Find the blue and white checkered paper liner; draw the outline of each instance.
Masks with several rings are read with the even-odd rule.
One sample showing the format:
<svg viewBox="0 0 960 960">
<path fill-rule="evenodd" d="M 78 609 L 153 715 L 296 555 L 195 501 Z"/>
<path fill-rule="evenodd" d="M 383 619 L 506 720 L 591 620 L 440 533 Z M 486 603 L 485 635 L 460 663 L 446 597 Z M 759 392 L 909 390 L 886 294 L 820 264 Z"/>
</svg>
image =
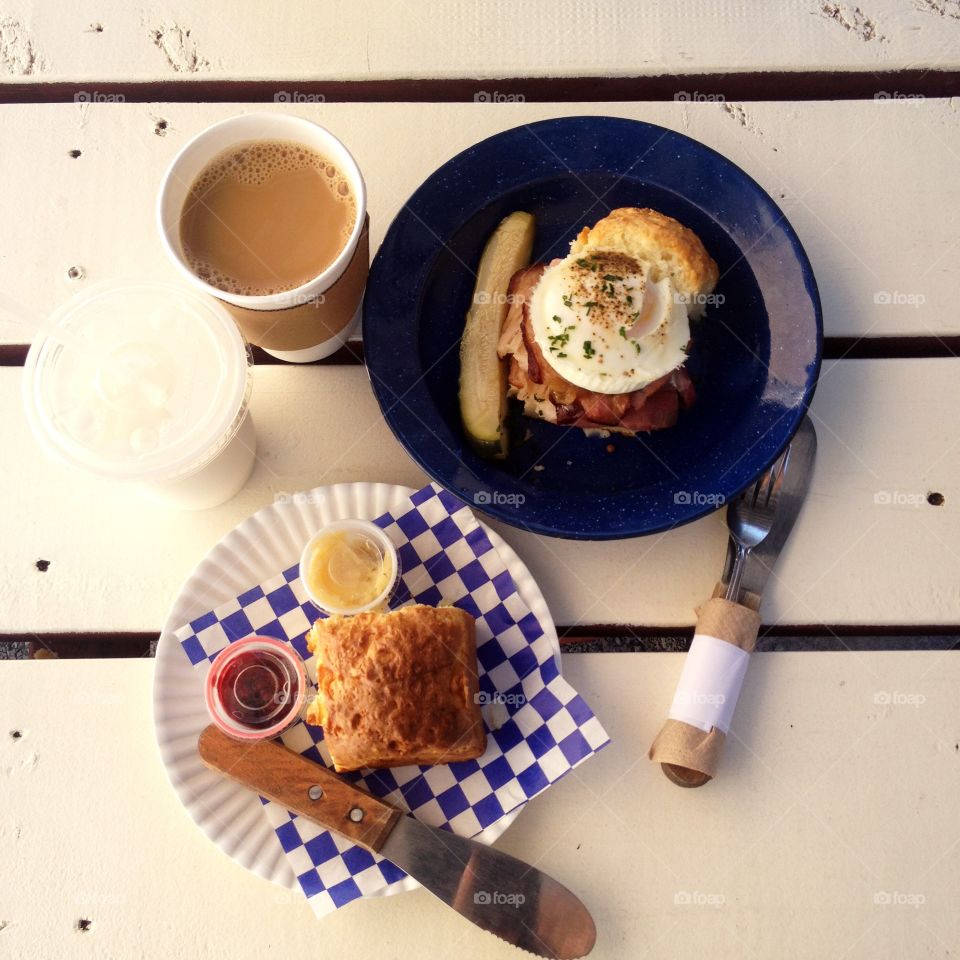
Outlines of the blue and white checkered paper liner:
<svg viewBox="0 0 960 960">
<path fill-rule="evenodd" d="M 401 575 L 392 608 L 412 601 L 432 605 L 450 602 L 477 617 L 479 684 L 486 703 L 487 749 L 479 759 L 438 766 L 409 766 L 341 775 L 405 809 L 427 824 L 447 828 L 462 836 L 473 837 L 545 789 L 609 742 L 608 735 L 585 702 L 560 675 L 552 645 L 535 616 L 521 599 L 509 571 L 470 509 L 433 483 L 375 521 L 398 547 Z M 362 896 L 399 892 L 407 875 L 389 862 L 290 812 L 281 805 L 262 798 L 265 811 L 301 887 L 319 916 Z M 306 662 L 308 679 L 315 677 L 315 666 L 306 646 L 306 633 L 320 614 L 307 598 L 295 565 L 175 631 L 190 662 L 203 671 L 225 645 L 255 633 L 289 641 Z M 299 721 L 281 737 L 285 745 L 332 768 L 320 728 Z"/>
</svg>

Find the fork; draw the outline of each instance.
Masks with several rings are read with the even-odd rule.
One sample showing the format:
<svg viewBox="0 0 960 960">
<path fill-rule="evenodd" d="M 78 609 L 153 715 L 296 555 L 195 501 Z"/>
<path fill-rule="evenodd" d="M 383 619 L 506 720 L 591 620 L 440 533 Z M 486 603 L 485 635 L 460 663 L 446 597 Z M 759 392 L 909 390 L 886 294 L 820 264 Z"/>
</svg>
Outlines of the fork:
<svg viewBox="0 0 960 960">
<path fill-rule="evenodd" d="M 758 479 L 753 488 L 745 490 L 740 497 L 729 505 L 727 512 L 727 525 L 736 552 L 725 594 L 725 599 L 739 603 L 741 580 L 745 561 L 751 550 L 758 546 L 769 534 L 779 499 L 782 481 L 787 469 L 791 446 L 789 445 L 774 462 Z"/>
</svg>

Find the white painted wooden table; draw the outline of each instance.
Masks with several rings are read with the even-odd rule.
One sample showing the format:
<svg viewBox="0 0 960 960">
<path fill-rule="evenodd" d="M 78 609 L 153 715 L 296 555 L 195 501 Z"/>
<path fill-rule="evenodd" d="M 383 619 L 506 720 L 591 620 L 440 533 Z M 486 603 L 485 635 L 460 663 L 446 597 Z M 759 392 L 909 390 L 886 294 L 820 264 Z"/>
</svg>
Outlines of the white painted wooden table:
<svg viewBox="0 0 960 960">
<path fill-rule="evenodd" d="M 960 13 L 956 0 L 758 5 L 724 2 L 669 4 L 543 0 L 427 5 L 391 0 L 333 0 L 323 7 L 292 0 L 265 17 L 261 4 L 218 1 L 192 7 L 99 0 L 63 9 L 14 0 L 0 14 L 0 201 L 7 236 L 0 254 L 0 288 L 45 311 L 87 283 L 130 273 L 172 277 L 153 230 L 153 196 L 161 171 L 185 140 L 216 119 L 250 109 L 292 111 L 328 124 L 354 151 L 367 177 L 374 248 L 409 193 L 442 161 L 485 135 L 531 120 L 586 112 L 640 118 L 679 130 L 719 150 L 748 171 L 783 206 L 810 254 L 823 298 L 828 355 L 812 410 L 821 443 L 813 490 L 761 609 L 766 627 L 874 650 L 757 654 L 718 781 L 699 791 L 678 791 L 643 756 L 665 714 L 681 663 L 680 653 L 566 653 L 563 669 L 604 721 L 614 743 L 528 808 L 499 843 L 571 884 L 598 919 L 597 957 L 943 957 L 960 951 L 956 795 L 960 770 L 960 663 L 952 651 L 893 650 L 923 632 L 960 633 L 959 315 L 956 309 L 960 139 L 957 105 Z M 361 479 L 419 485 L 425 478 L 383 424 L 361 366 L 258 367 L 253 396 L 261 462 L 236 499 L 204 514 L 179 515 L 50 465 L 31 440 L 19 406 L 24 334 L 0 318 L 0 500 L 6 505 L 0 548 L 0 639 L 56 649 L 60 660 L 0 663 L 0 958 L 391 956 L 515 956 L 422 893 L 354 904 L 319 923 L 301 900 L 242 871 L 199 834 L 168 787 L 152 738 L 150 659 L 70 659 L 96 643 L 124 651 L 156 634 L 180 582 L 223 533 L 277 496 L 316 485 Z M 529 565 L 568 636 L 687 632 L 718 574 L 726 540 L 720 515 L 658 537 L 621 543 L 571 544 L 496 526 Z M 309 429 L 288 412 L 308 403 L 325 417 Z M 744 91 L 745 102 L 722 99 L 723 89 Z"/>
</svg>

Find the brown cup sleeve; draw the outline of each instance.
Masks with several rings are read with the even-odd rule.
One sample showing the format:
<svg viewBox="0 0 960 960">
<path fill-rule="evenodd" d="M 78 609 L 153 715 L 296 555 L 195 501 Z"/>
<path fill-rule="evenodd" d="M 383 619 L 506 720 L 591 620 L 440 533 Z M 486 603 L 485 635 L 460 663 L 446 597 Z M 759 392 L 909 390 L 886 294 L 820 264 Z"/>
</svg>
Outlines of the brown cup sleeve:
<svg viewBox="0 0 960 960">
<path fill-rule="evenodd" d="M 364 225 L 354 254 L 344 272 L 327 290 L 306 302 L 284 309 L 261 311 L 241 307 L 222 301 L 232 315 L 249 342 L 269 350 L 292 351 L 310 348 L 331 339 L 341 333 L 353 319 L 365 288 L 369 266 L 369 217 L 365 217 Z"/>
<path fill-rule="evenodd" d="M 673 781 L 692 786 L 699 785 L 714 777 L 726 734 L 715 727 L 708 732 L 680 720 L 667 719 L 651 745 L 647 756 L 653 761 L 665 765 L 665 770 Z M 747 598 L 750 606 L 734 603 L 717 595 L 721 589 L 719 585 L 713 597 L 699 609 L 696 634 L 708 635 L 732 644 L 749 653 L 754 649 L 761 618 L 753 605 L 759 598 Z M 667 767 L 683 767 L 683 771 L 669 771 Z"/>
</svg>

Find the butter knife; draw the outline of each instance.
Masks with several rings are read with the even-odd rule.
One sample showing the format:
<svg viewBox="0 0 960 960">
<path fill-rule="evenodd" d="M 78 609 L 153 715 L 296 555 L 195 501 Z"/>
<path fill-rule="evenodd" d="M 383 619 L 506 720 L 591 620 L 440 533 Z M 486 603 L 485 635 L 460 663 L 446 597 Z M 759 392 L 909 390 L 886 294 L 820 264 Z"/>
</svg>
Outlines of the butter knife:
<svg viewBox="0 0 960 960">
<path fill-rule="evenodd" d="M 400 809 L 344 781 L 333 772 L 273 741 L 246 743 L 233 740 L 211 724 L 201 733 L 198 744 L 199 755 L 206 766 L 365 848 L 388 859 L 420 882 L 424 887 L 471 922 L 514 945 L 542 957 L 569 960 L 589 954 L 596 940 L 595 924 L 585 905 L 562 884 L 533 866 L 483 844 L 425 824 L 405 815 Z"/>
</svg>

